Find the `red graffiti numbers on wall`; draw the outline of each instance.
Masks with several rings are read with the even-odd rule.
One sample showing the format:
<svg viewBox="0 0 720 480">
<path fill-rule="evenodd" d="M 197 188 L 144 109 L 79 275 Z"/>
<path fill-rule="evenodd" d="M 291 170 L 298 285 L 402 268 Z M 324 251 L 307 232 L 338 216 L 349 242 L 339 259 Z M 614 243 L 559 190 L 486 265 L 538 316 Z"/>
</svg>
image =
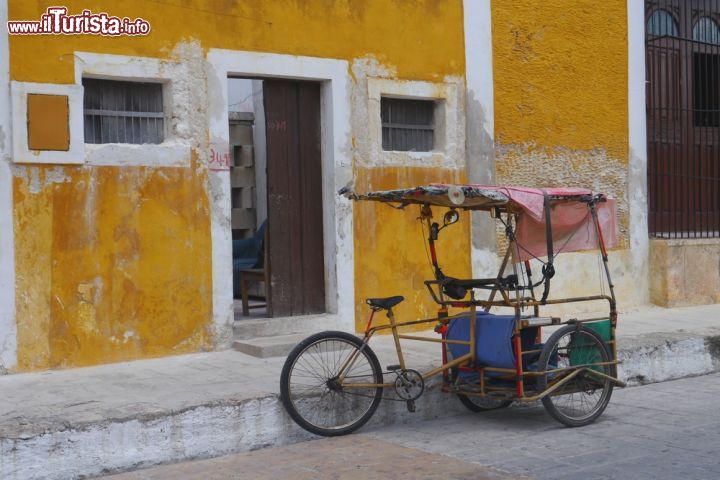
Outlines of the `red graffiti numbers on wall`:
<svg viewBox="0 0 720 480">
<path fill-rule="evenodd" d="M 229 153 L 224 153 L 222 154 L 217 152 L 211 148 L 210 153 L 209 159 L 208 166 L 210 170 L 229 170 L 231 164 L 230 161 L 230 157 Z"/>
</svg>

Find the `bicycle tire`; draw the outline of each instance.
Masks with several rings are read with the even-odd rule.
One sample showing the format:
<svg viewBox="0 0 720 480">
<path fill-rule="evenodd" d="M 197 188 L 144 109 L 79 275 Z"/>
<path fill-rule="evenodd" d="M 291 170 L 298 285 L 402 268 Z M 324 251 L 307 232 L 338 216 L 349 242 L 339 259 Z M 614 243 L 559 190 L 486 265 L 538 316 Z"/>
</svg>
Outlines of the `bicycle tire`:
<svg viewBox="0 0 720 480">
<path fill-rule="evenodd" d="M 567 388 L 561 386 L 560 391 L 542 398 L 542 402 L 547 412 L 559 422 L 569 427 L 578 427 L 587 425 L 595 421 L 605 410 L 612 394 L 614 385 L 610 380 L 597 381 L 590 376 L 581 374 L 577 379 L 570 381 Z M 572 368 L 573 356 L 579 352 L 585 357 L 582 362 L 575 361 L 575 363 L 603 363 L 610 361 L 610 355 L 607 346 L 601 337 L 594 331 L 581 325 L 567 325 L 552 334 L 543 348 L 538 363 L 539 372 L 558 368 L 561 356 L 569 363 L 568 368 Z M 593 395 L 601 383 L 600 394 L 588 410 L 578 415 L 571 415 L 569 411 L 578 409 L 561 406 L 560 398 L 577 395 Z M 537 385 L 539 391 L 544 391 L 548 386 L 549 374 L 538 376 Z M 602 373 L 613 376 L 615 369 L 612 365 L 592 367 L 596 369 L 602 369 Z M 579 346 L 571 346 L 579 338 L 586 338 L 592 345 L 583 343 Z M 559 346 L 564 338 L 569 338 L 569 343 L 565 346 Z M 590 401 L 580 401 L 581 406 L 590 405 Z M 561 349 L 567 350 L 564 354 L 559 353 Z M 556 365 L 550 364 L 554 358 Z"/>
<path fill-rule="evenodd" d="M 302 341 L 290 352 L 283 366 L 280 382 L 281 400 L 287 412 L 300 427 L 314 434 L 324 436 L 338 436 L 350 433 L 363 426 L 374 414 L 382 397 L 382 387 L 369 387 L 365 389 L 345 389 L 333 383 L 345 358 L 362 347 L 362 342 L 358 337 L 344 332 L 326 331 L 311 336 Z M 356 383 L 383 384 L 383 374 L 377 358 L 373 351 L 366 345 L 349 371 L 347 378 L 361 378 Z M 321 382 L 315 386 L 315 391 L 310 391 L 314 386 L 303 386 L 302 381 Z M 359 361 L 362 369 L 356 370 Z M 318 418 L 324 414 L 326 418 Z"/>
<path fill-rule="evenodd" d="M 461 403 L 472 412 L 478 413 L 505 408 L 511 405 L 514 401 L 510 400 L 492 398 L 487 396 L 483 397 L 465 395 L 461 393 L 456 393 L 457 396 Z M 451 368 L 451 379 L 456 379 L 459 373 L 459 368 Z"/>
</svg>

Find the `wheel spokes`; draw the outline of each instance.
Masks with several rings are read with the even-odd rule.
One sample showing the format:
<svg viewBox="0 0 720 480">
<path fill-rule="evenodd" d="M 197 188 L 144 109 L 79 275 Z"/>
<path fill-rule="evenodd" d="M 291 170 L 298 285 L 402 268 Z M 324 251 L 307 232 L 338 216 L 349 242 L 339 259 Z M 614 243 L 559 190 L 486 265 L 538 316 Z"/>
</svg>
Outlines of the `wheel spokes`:
<svg viewBox="0 0 720 480">
<path fill-rule="evenodd" d="M 607 362 L 607 352 L 604 347 L 595 336 L 580 330 L 566 333 L 558 340 L 551 356 L 555 364 L 553 369 L 552 360 L 548 361 L 547 370 L 558 370 L 555 372 L 546 374 L 545 388 L 555 384 L 579 369 L 589 369 L 608 375 L 610 371 L 610 365 L 596 365 Z M 548 397 L 557 411 L 564 416 L 575 421 L 583 421 L 592 417 L 600 409 L 604 408 L 609 390 L 609 380 L 600 381 L 592 376 L 592 372 L 583 371 L 560 387 Z"/>
<path fill-rule="evenodd" d="M 347 362 L 358 349 L 356 345 L 341 339 L 335 338 L 322 340 L 310 345 L 298 355 L 291 373 L 289 383 L 290 399 L 299 415 L 316 427 L 328 429 L 336 429 L 345 427 L 364 415 L 371 407 L 375 399 L 377 387 L 367 388 L 345 388 L 334 381 L 341 375 L 340 369 L 345 367 L 343 385 L 355 383 L 371 384 L 376 382 L 373 366 L 365 353 L 361 352 L 349 366 Z"/>
</svg>

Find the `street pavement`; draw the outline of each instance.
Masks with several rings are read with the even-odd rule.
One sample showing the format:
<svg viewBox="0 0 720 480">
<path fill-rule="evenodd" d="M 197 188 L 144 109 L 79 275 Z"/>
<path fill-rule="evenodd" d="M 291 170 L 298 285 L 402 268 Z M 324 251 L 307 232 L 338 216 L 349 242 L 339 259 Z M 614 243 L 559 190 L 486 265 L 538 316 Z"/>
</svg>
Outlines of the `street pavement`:
<svg viewBox="0 0 720 480">
<path fill-rule="evenodd" d="M 531 478 L 542 479 L 657 479 L 720 480 L 720 374 L 713 374 L 615 391 L 607 409 L 597 422 L 589 426 L 573 429 L 563 427 L 548 416 L 540 404 L 515 406 L 501 411 L 450 415 L 441 419 L 388 426 L 368 425 L 357 433 L 346 437 L 314 440 L 211 459 L 182 463 L 106 477 L 113 480 L 311 479 L 487 479 Z"/>
</svg>

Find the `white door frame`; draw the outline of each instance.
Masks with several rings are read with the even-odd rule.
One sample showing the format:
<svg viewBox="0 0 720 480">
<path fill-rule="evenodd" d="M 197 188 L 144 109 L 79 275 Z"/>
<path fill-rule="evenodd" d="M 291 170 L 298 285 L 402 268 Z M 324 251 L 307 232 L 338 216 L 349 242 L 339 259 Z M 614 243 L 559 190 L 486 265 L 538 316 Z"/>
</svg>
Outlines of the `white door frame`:
<svg viewBox="0 0 720 480">
<path fill-rule="evenodd" d="M 232 76 L 312 80 L 321 82 L 321 142 L 324 256 L 325 266 L 326 316 L 333 317 L 336 328 L 354 331 L 354 262 L 352 208 L 347 200 L 337 195 L 337 191 L 352 179 L 352 168 L 349 90 L 350 84 L 348 62 L 343 60 L 218 49 L 210 49 L 207 56 L 207 76 L 209 131 L 209 148 L 221 156 L 229 154 L 229 139 L 227 77 Z M 211 219 L 214 323 L 217 332 L 222 337 L 233 321 L 232 250 L 230 216 L 230 191 L 229 168 L 216 170 L 211 168 L 209 172 L 209 187 L 211 194 Z"/>
</svg>

